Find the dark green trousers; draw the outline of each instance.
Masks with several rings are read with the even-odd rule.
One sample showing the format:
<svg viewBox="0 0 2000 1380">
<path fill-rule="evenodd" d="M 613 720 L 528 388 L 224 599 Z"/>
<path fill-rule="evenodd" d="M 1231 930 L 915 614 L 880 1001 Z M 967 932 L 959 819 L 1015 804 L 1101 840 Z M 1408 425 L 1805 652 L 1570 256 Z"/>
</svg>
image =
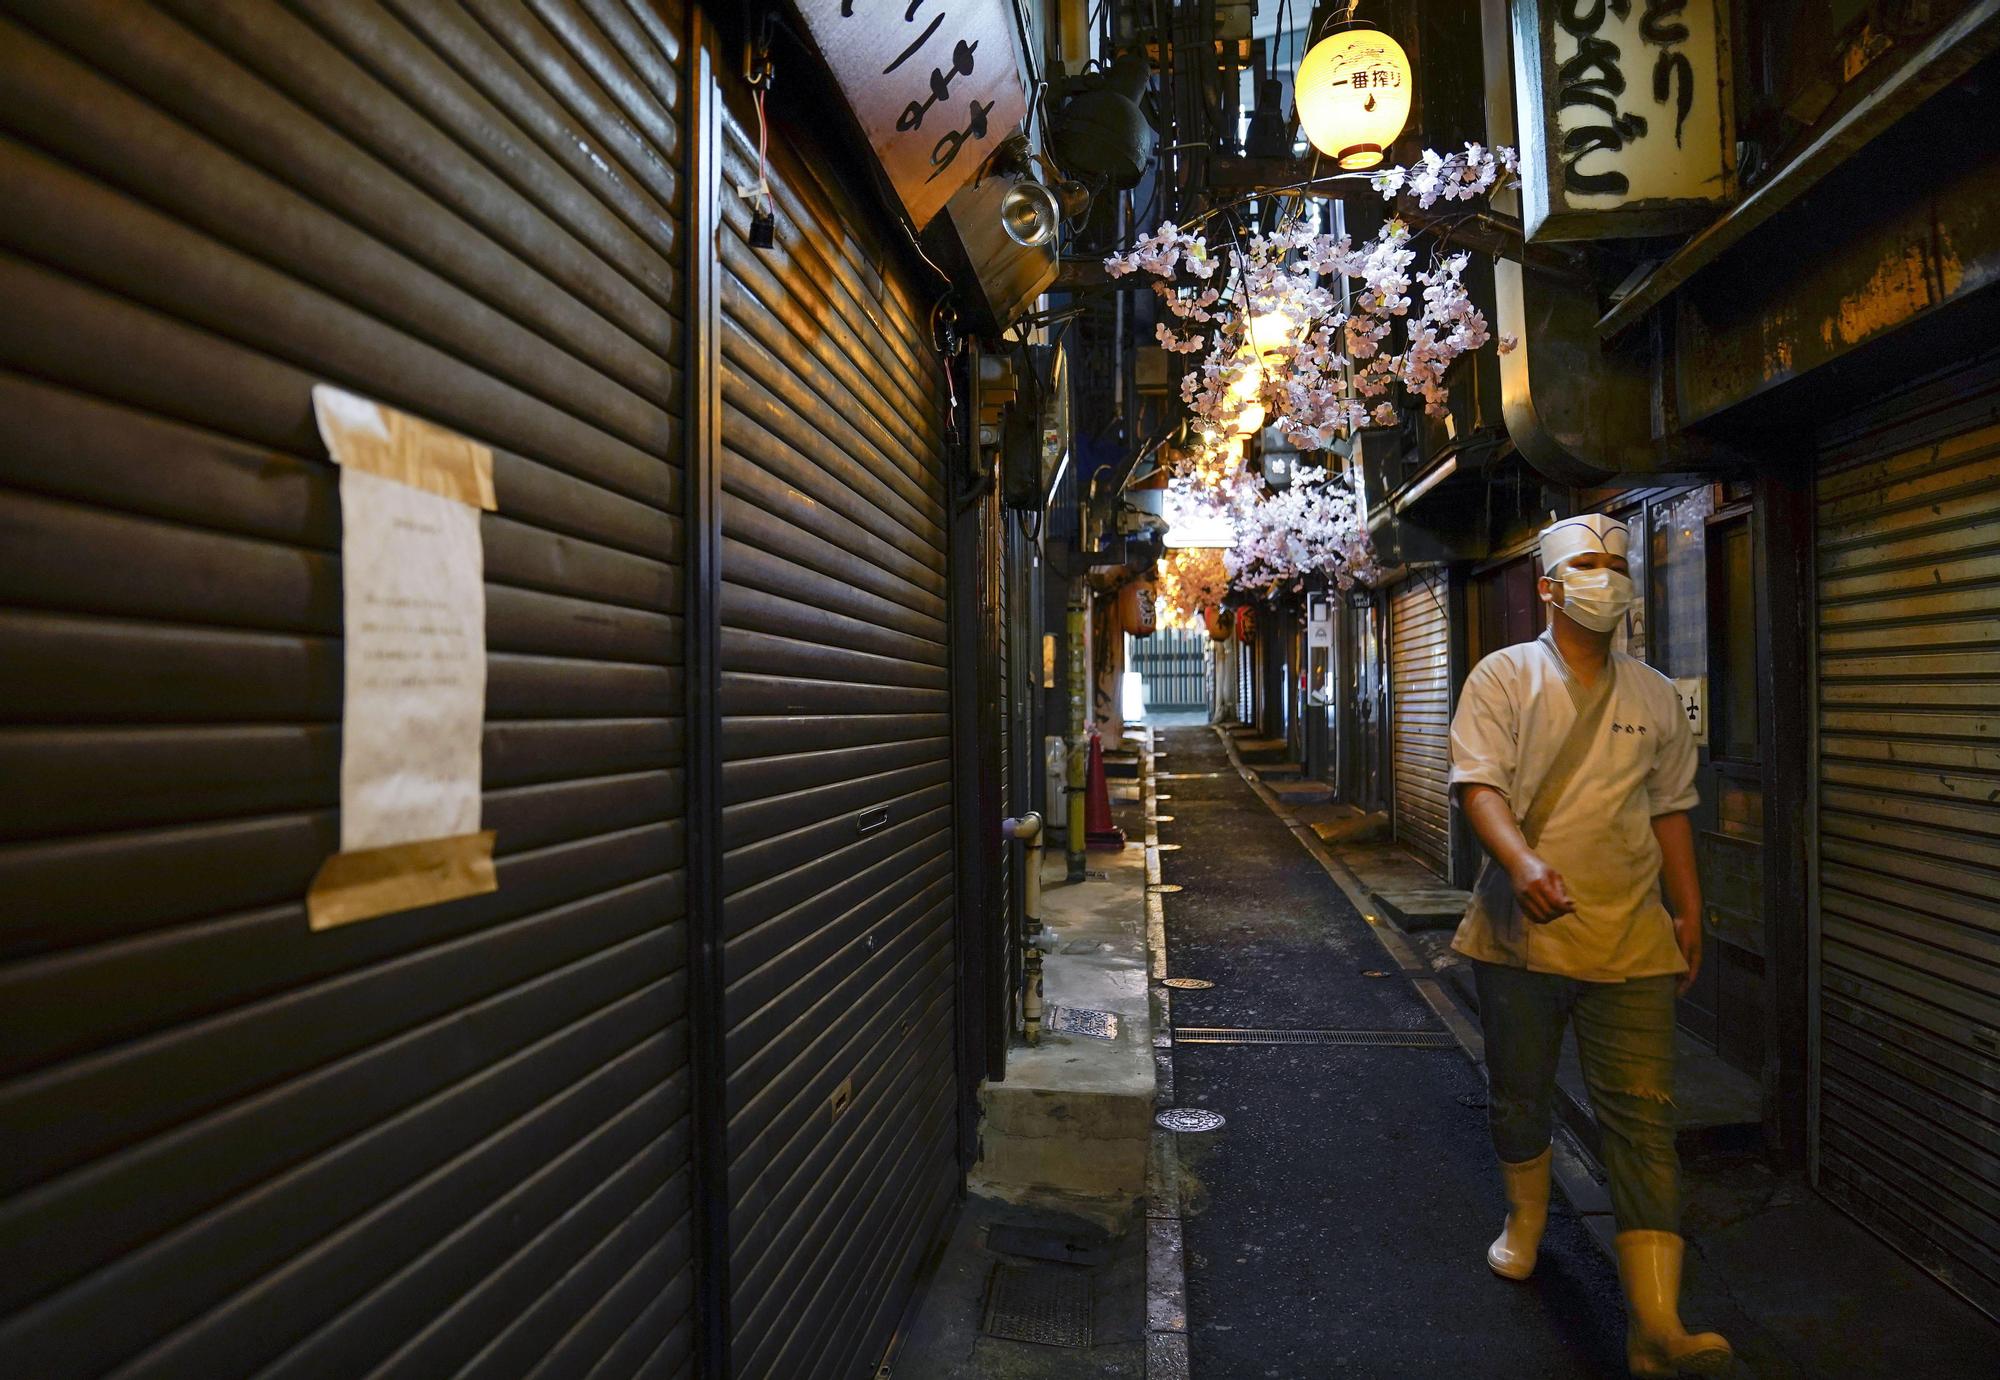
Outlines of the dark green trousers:
<svg viewBox="0 0 2000 1380">
<path fill-rule="evenodd" d="M 1473 960 L 1489 1079 L 1489 1121 L 1497 1157 L 1512 1164 L 1534 1159 L 1551 1144 L 1554 1085 L 1565 1024 L 1574 1025 L 1586 1085 L 1600 1132 L 1617 1229 L 1679 1232 L 1680 1195 L 1673 1090 L 1676 977 L 1669 975 L 1600 984 Z"/>
</svg>

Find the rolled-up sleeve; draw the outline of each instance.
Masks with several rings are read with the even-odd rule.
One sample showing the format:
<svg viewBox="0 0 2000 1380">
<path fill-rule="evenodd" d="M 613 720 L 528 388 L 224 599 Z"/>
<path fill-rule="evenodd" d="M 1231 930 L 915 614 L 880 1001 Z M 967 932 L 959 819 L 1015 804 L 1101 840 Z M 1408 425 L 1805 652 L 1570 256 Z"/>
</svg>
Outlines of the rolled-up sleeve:
<svg viewBox="0 0 2000 1380">
<path fill-rule="evenodd" d="M 1697 752 L 1683 704 L 1676 690 L 1668 685 L 1652 771 L 1648 777 L 1649 811 L 1652 817 L 1690 810 L 1700 802 L 1695 784 Z"/>
<path fill-rule="evenodd" d="M 1449 783 L 1453 790 L 1468 784 L 1484 784 L 1511 795 L 1518 758 L 1518 724 L 1511 684 L 1494 658 L 1489 657 L 1473 668 L 1463 688 L 1450 730 L 1451 761 Z"/>
</svg>

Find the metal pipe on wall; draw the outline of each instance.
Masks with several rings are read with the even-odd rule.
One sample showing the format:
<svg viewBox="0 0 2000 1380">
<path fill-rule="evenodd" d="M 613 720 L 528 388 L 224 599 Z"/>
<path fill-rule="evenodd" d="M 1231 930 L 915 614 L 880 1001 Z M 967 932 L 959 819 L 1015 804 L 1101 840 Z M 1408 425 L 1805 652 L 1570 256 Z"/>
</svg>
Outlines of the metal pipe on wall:
<svg viewBox="0 0 2000 1380">
<path fill-rule="evenodd" d="M 1043 821 L 1040 813 L 1031 812 L 1002 821 L 1003 836 L 1023 843 L 1025 856 L 1021 944 L 1023 963 L 1022 1008 L 1025 1039 L 1030 1046 L 1038 1045 L 1044 1005 L 1042 963 L 1041 884 Z"/>
<path fill-rule="evenodd" d="M 1084 588 L 1080 578 L 1074 579 L 1067 617 L 1068 667 L 1070 678 L 1070 713 L 1066 787 L 1066 877 L 1073 884 L 1085 880 L 1085 793 L 1088 759 L 1088 702 L 1091 678 L 1085 623 Z"/>
</svg>

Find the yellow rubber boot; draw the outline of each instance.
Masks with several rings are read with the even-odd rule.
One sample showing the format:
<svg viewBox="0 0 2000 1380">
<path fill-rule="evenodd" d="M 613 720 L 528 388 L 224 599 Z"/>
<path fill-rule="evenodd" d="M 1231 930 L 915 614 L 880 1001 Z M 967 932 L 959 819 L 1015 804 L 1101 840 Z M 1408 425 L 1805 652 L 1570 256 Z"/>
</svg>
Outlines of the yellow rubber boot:
<svg viewBox="0 0 2000 1380">
<path fill-rule="evenodd" d="M 1539 1243 L 1545 1229 L 1550 1189 L 1551 1151 L 1547 1150 L 1533 1160 L 1517 1163 L 1499 1162 L 1509 1211 L 1502 1233 L 1489 1247 L 1486 1258 L 1493 1272 L 1508 1279 L 1523 1280 L 1530 1276 L 1536 1264 Z"/>
<path fill-rule="evenodd" d="M 1683 1238 L 1671 1232 L 1639 1230 L 1618 1233 L 1614 1239 L 1621 1279 L 1628 1306 L 1628 1369 L 1634 1377 L 1708 1376 L 1726 1373 L 1734 1362 L 1729 1342 L 1716 1333 L 1689 1334 L 1679 1318 L 1678 1303 L 1684 1248 Z"/>
</svg>

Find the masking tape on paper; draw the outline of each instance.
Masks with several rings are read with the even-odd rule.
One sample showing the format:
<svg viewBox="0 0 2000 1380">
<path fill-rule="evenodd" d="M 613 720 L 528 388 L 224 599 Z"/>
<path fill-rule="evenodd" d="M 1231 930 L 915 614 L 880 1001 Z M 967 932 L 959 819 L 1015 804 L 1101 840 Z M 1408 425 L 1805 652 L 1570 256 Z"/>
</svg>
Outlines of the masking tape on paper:
<svg viewBox="0 0 2000 1380">
<path fill-rule="evenodd" d="M 491 448 L 427 421 L 326 384 L 316 384 L 311 393 L 320 434 L 336 464 L 363 470 L 481 509 L 497 511 Z"/>
<path fill-rule="evenodd" d="M 332 855 L 320 866 L 307 897 L 310 928 L 314 931 L 498 890 L 493 855 L 496 832 L 490 830 L 448 838 L 426 840 Z"/>
</svg>

